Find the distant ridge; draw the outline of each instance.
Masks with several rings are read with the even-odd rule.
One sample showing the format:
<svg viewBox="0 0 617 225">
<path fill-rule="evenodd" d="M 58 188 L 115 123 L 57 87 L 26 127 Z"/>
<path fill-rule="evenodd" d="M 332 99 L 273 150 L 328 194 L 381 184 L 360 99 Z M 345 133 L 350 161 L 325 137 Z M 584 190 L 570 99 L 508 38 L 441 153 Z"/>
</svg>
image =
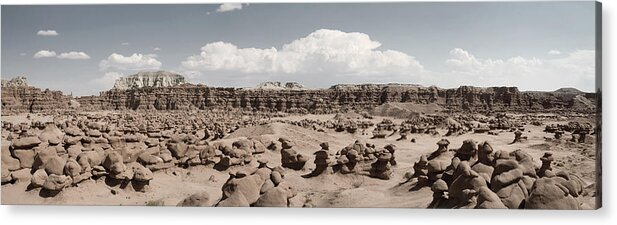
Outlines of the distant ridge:
<svg viewBox="0 0 617 225">
<path fill-rule="evenodd" d="M 567 88 L 561 88 L 554 91 L 553 91 L 554 93 L 569 94 L 583 94 L 585 93 L 575 88 L 569 87 L 565 87 Z"/>
</svg>

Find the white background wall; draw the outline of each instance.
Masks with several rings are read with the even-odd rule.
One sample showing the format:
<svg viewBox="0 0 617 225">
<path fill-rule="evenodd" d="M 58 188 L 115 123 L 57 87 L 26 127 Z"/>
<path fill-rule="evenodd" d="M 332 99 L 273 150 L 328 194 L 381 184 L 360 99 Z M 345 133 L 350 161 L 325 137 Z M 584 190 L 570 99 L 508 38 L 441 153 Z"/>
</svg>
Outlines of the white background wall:
<svg viewBox="0 0 617 225">
<path fill-rule="evenodd" d="M 470 224 L 491 223 L 499 225 L 514 224 L 617 224 L 617 211 L 615 207 L 616 173 L 614 164 L 617 160 L 615 150 L 617 137 L 615 133 L 617 118 L 616 92 L 617 82 L 613 75 L 615 45 L 611 42 L 615 37 L 615 15 L 617 11 L 617 1 L 604 0 L 603 5 L 603 61 L 604 119 L 603 123 L 604 169 L 604 208 L 594 211 L 556 211 L 488 210 L 437 210 L 415 209 L 285 209 L 259 208 L 186 208 L 164 207 L 144 207 L 54 206 L 0 206 L 0 224 L 67 224 L 80 223 L 85 225 L 106 224 L 146 224 L 151 225 L 166 224 L 292 224 L 296 225 L 307 224 L 315 225 L 330 224 L 376 225 L 387 224 L 425 224 L 429 225 L 440 224 Z M 38 0 L 3 0 L 1 4 L 24 4 L 28 3 L 43 4 L 59 3 L 68 4 L 83 4 L 85 1 L 71 0 L 50 1 Z M 88 3 L 173 3 L 172 1 L 158 0 L 129 1 L 115 0 L 105 1 L 95 0 Z M 198 3 L 237 2 L 221 0 L 181 0 L 182 3 Z M 359 1 L 337 0 L 337 2 L 357 2 Z M 279 0 L 270 0 L 267 2 L 287 2 Z"/>
</svg>

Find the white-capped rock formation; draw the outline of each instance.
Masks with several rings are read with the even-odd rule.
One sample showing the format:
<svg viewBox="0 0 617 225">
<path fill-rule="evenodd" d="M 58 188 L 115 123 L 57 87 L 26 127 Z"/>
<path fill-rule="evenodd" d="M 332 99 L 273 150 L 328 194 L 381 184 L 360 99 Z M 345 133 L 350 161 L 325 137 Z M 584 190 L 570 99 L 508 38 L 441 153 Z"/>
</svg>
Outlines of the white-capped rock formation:
<svg viewBox="0 0 617 225">
<path fill-rule="evenodd" d="M 26 77 L 20 76 L 16 76 L 18 77 L 13 78 L 10 80 L 6 80 L 2 79 L 1 82 L 1 87 L 24 87 L 28 86 Z"/>
<path fill-rule="evenodd" d="M 169 72 L 163 71 L 158 71 L 154 72 L 140 72 L 136 74 L 121 78 L 116 81 L 113 88 L 122 90 L 138 88 L 149 87 L 169 87 L 178 85 L 186 83 L 185 78 L 181 75 Z"/>
</svg>

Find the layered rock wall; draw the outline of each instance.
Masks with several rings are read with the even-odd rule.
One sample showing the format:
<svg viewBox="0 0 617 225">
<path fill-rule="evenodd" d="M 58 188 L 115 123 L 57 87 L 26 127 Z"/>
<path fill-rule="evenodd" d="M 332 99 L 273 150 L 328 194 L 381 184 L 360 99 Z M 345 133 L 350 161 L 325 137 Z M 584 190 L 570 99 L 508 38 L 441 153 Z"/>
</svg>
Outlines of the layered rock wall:
<svg viewBox="0 0 617 225">
<path fill-rule="evenodd" d="M 70 96 L 63 95 L 62 91 L 41 90 L 41 89 L 29 86 L 9 86 L 3 87 L 1 93 L 2 115 L 10 115 L 27 112 L 30 113 L 46 113 L 61 110 L 69 109 Z"/>
<path fill-rule="evenodd" d="M 484 88 L 465 86 L 452 89 L 443 89 L 435 87 L 422 87 L 411 85 L 339 85 L 326 89 L 309 89 L 301 90 L 287 89 L 279 90 L 208 87 L 201 85 L 184 84 L 179 86 L 155 88 L 141 88 L 125 90 L 114 89 L 104 92 L 99 96 L 82 97 L 77 99 L 83 109 L 96 110 L 179 110 L 238 109 L 268 112 L 329 113 L 351 110 L 366 110 L 388 102 L 395 102 L 423 104 L 434 103 L 450 110 L 458 110 L 479 112 L 490 111 L 553 111 L 557 110 L 593 112 L 595 106 L 587 104 L 589 98 L 596 98 L 593 94 L 582 95 L 546 92 L 521 92 L 515 87 L 496 87 Z"/>
</svg>

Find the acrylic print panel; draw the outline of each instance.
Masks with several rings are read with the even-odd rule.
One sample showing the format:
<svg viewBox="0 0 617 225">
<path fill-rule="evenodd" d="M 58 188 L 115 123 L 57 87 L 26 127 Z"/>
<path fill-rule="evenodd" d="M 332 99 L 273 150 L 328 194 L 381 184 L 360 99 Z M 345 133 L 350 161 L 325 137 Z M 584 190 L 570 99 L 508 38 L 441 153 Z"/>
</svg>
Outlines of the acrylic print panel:
<svg viewBox="0 0 617 225">
<path fill-rule="evenodd" d="M 594 209 L 601 206 L 600 79 L 600 5 L 593 2 L 460 2 L 284 4 L 53 5 L 2 5 L 2 204 L 263 207 L 363 207 L 511 209 Z"/>
</svg>

